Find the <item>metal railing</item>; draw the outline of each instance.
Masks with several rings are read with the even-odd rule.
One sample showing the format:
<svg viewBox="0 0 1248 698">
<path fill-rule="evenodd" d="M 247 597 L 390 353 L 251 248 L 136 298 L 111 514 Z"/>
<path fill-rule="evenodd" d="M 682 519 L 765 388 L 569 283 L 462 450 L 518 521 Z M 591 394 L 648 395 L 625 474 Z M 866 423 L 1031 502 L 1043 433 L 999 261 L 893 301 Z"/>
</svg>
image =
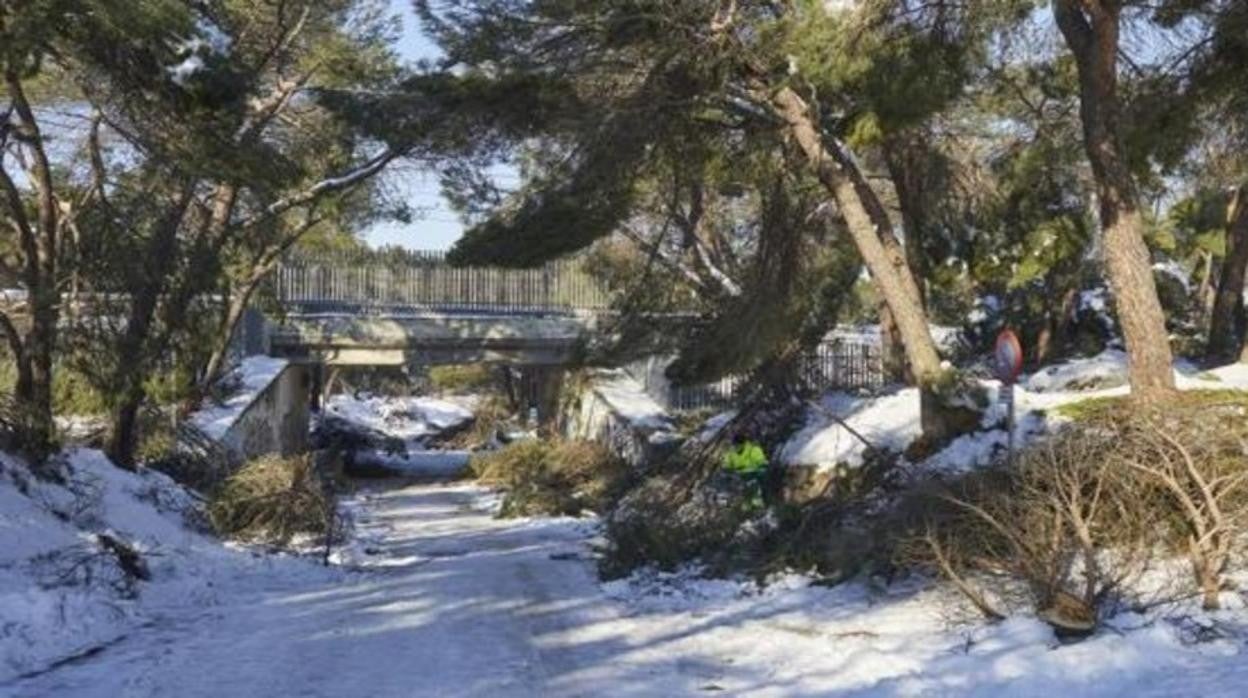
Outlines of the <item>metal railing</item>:
<svg viewBox="0 0 1248 698">
<path fill-rule="evenodd" d="M 815 395 L 834 390 L 875 392 L 881 390 L 886 383 L 880 346 L 876 344 L 829 339 L 822 342 L 800 359 L 797 372 L 798 390 L 807 394 Z M 687 386 L 659 385 L 648 377 L 641 377 L 646 391 L 664 406 L 674 411 L 694 411 L 702 409 L 725 409 L 733 406 L 747 378 L 740 376 L 728 376 L 710 383 Z"/>
<path fill-rule="evenodd" d="M 288 308 L 304 312 L 424 311 L 534 313 L 607 310 L 611 302 L 608 293 L 583 267 L 579 258 L 562 259 L 531 269 L 450 266 L 442 252 L 389 251 L 383 254 L 348 254 L 287 257 L 273 274 L 277 300 Z"/>
</svg>

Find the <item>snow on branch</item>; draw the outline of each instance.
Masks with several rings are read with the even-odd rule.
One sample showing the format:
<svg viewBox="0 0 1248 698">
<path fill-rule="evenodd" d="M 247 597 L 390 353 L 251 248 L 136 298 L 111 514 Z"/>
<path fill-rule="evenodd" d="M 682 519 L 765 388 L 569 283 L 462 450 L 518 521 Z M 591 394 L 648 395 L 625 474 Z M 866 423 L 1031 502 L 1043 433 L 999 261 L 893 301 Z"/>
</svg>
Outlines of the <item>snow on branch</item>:
<svg viewBox="0 0 1248 698">
<path fill-rule="evenodd" d="M 255 215 L 241 221 L 237 227 L 247 228 L 284 213 L 296 207 L 313 202 L 323 195 L 350 188 L 377 174 L 400 155 L 398 151 L 388 148 L 357 168 L 341 175 L 324 179 L 299 192 L 283 198 L 271 204 Z"/>
</svg>

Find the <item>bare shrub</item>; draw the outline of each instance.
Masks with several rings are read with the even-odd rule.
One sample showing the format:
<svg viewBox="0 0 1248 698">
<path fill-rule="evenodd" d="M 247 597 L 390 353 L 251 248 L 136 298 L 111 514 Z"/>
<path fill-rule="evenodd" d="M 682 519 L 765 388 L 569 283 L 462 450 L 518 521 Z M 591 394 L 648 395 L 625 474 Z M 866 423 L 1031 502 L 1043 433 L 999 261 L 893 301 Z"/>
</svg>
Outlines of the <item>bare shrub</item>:
<svg viewBox="0 0 1248 698">
<path fill-rule="evenodd" d="M 1228 585 L 1226 573 L 1240 552 L 1240 536 L 1248 520 L 1248 401 L 1243 395 L 1210 394 L 1184 397 L 1174 404 L 1104 417 L 1094 423 L 1112 433 L 1118 445 L 1110 455 L 1111 462 L 1140 476 L 1142 494 L 1151 497 L 1150 509 L 1157 513 L 1156 522 L 1167 527 L 1167 543 L 1187 557 L 1205 609 L 1220 608 L 1220 594 Z"/>
<path fill-rule="evenodd" d="M 944 576 L 984 615 L 998 620 L 1025 604 L 1060 631 L 1076 634 L 1090 632 L 1113 603 L 1148 567 L 1154 545 L 1148 497 L 1132 470 L 1114 465 L 1113 458 L 1119 447 L 1112 430 L 1071 428 L 1024 451 L 1012 467 L 1000 466 L 970 474 L 951 484 L 921 495 L 914 521 L 915 536 L 904 549 L 912 562 L 916 560 Z"/>
<path fill-rule="evenodd" d="M 603 511 L 610 507 L 632 474 L 627 465 L 602 445 L 582 440 L 526 440 L 511 444 L 499 450 L 473 457 L 470 468 L 481 483 L 502 487 L 506 492 L 500 515 L 505 517 L 535 515 L 578 515 L 586 511 Z"/>
<path fill-rule="evenodd" d="M 1022 601 L 1031 605 L 1045 619 L 1065 631 L 1089 631 L 1117 597 L 1139 589 L 1133 583 L 1148 570 L 1156 555 L 1185 556 L 1193 574 L 1175 596 L 1200 595 L 1206 610 L 1220 607 L 1220 593 L 1229 586 L 1227 574 L 1241 556 L 1241 533 L 1248 521 L 1248 397 L 1239 392 L 1189 392 L 1162 405 L 1146 406 L 1103 400 L 1079 412 L 1075 424 L 1023 451 L 1013 468 L 1000 466 L 968 475 L 912 501 L 908 524 L 912 533 L 903 555 L 945 575 L 986 617 L 1003 617 Z"/>
<path fill-rule="evenodd" d="M 498 444 L 500 432 L 512 418 L 513 411 L 504 397 L 497 394 L 488 394 L 473 409 L 473 420 L 468 427 L 443 441 L 442 445 L 455 449 L 475 450 Z"/>
<path fill-rule="evenodd" d="M 151 580 L 152 576 L 146 560 L 133 546 L 113 535 L 101 533 L 81 544 L 52 551 L 31 559 L 32 568 L 41 586 L 48 589 L 71 587 L 110 589 L 122 598 L 135 598 L 138 594 L 139 582 Z"/>
<path fill-rule="evenodd" d="M 252 461 L 228 478 L 210 500 L 209 516 L 215 530 L 223 535 L 247 540 L 285 545 L 298 533 L 327 537 L 336 529 L 336 500 L 333 489 L 317 471 L 309 454 L 293 457 L 266 456 Z"/>
</svg>

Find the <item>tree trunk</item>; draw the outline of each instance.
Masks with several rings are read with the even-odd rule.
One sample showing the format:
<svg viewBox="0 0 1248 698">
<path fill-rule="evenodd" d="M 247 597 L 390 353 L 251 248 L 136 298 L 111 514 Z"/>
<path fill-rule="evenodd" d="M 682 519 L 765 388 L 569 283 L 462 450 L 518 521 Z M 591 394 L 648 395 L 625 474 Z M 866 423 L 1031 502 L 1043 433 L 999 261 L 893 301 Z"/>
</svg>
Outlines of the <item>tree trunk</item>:
<svg viewBox="0 0 1248 698">
<path fill-rule="evenodd" d="M 160 288 L 148 288 L 134 296 L 125 328 L 116 348 L 118 359 L 112 383 L 117 391 L 111 421 L 108 455 L 115 464 L 126 469 L 134 469 L 137 443 L 137 414 L 146 396 L 143 382 L 147 374 L 147 354 L 150 348 L 146 344 L 154 316 Z"/>
<path fill-rule="evenodd" d="M 53 359 L 57 337 L 57 327 L 59 319 L 59 299 L 54 279 L 44 274 L 38 288 L 32 289 L 31 302 L 31 325 L 24 342 L 28 381 L 25 394 L 19 392 L 17 398 L 28 408 L 29 430 L 27 447 L 38 460 L 52 452 L 55 440 L 52 397 L 53 371 Z"/>
<path fill-rule="evenodd" d="M 908 265 L 917 283 L 921 300 L 926 308 L 927 291 L 924 286 L 928 271 L 926 258 L 923 253 L 923 242 L 928 224 L 929 214 L 924 195 L 928 177 L 928 150 L 920 135 L 909 134 L 892 134 L 885 138 L 883 145 L 884 159 L 896 193 L 904 230 L 904 246 Z"/>
<path fill-rule="evenodd" d="M 913 378 L 907 370 L 907 364 L 904 346 L 891 313 L 886 303 L 880 302 L 878 310 L 880 321 L 881 362 L 885 380 L 892 382 L 907 383 L 913 383 Z"/>
<path fill-rule="evenodd" d="M 775 113 L 786 122 L 790 134 L 819 180 L 832 197 L 896 327 L 912 378 L 920 389 L 920 416 L 924 448 L 935 448 L 979 424 L 980 413 L 970 406 L 976 401 L 965 394 L 969 387 L 959 382 L 955 373 L 944 368 L 930 330 L 921 292 L 907 260 L 906 252 L 895 235 L 886 211 L 852 155 L 842 143 L 834 142 L 828 147 L 804 100 L 787 86 L 773 95 L 772 103 Z"/>
<path fill-rule="evenodd" d="M 794 90 L 785 87 L 771 98 L 777 115 L 784 119 L 792 136 L 822 184 L 832 196 L 847 224 L 848 230 L 896 324 L 911 371 L 919 384 L 924 386 L 939 381 L 944 373 L 936 346 L 931 335 L 919 288 L 907 263 L 905 252 L 895 235 L 883 206 L 849 153 L 839 143 L 827 148 L 822 135 L 810 116 L 807 104 Z"/>
<path fill-rule="evenodd" d="M 132 471 L 135 466 L 138 441 L 138 415 L 145 397 L 145 392 L 140 385 L 137 390 L 133 390 L 116 405 L 110 418 L 111 422 L 108 449 L 109 458 L 117 465 Z"/>
<path fill-rule="evenodd" d="M 137 441 L 137 416 L 146 394 L 143 381 L 148 377 L 150 360 L 163 348 L 164 342 L 153 331 L 162 295 L 166 292 L 175 273 L 170 264 L 176 255 L 179 229 L 192 195 L 192 188 L 187 185 L 159 224 L 143 252 L 144 276 L 130 292 L 130 308 L 125 326 L 116 345 L 117 361 L 114 375 L 109 382 L 116 391 L 110 434 L 108 454 L 115 464 L 127 469 L 134 469 Z"/>
<path fill-rule="evenodd" d="M 1245 272 L 1248 267 L 1248 184 L 1238 189 L 1230 204 L 1225 235 L 1225 253 L 1222 262 L 1219 281 L 1210 318 L 1210 324 L 1206 358 L 1210 363 L 1224 363 L 1234 360 L 1240 353 L 1243 333 Z"/>
<path fill-rule="evenodd" d="M 1046 313 L 1046 321 L 1037 338 L 1033 358 L 1034 364 L 1038 366 L 1042 365 L 1052 358 L 1055 354 L 1063 351 L 1065 347 L 1074 304 L 1078 294 L 1077 289 L 1069 288 L 1062 293 L 1061 299 L 1055 311 L 1050 304 Z"/>
<path fill-rule="evenodd" d="M 1197 291 L 1196 300 L 1201 317 L 1210 318 L 1216 297 L 1216 289 L 1214 281 L 1214 274 L 1213 253 L 1204 250 L 1201 254 L 1201 264 L 1202 268 L 1200 285 Z"/>
<path fill-rule="evenodd" d="M 1074 56 L 1080 79 L 1080 97 L 1085 147 L 1097 185 L 1107 273 L 1129 358 L 1129 379 L 1134 400 L 1151 401 L 1164 397 L 1175 390 L 1171 353 L 1164 315 L 1155 286 L 1148 250 L 1143 239 L 1143 221 L 1135 182 L 1124 158 L 1119 125 L 1119 104 L 1117 90 L 1117 66 L 1121 7 L 1116 0 L 1054 0 L 1054 16 Z"/>
<path fill-rule="evenodd" d="M 7 218 L 18 231 L 18 246 L 22 254 L 22 281 L 27 293 L 30 324 L 20 341 L 21 350 L 14 358 L 21 363 L 16 398 L 26 412 L 27 423 L 22 446 L 34 460 L 41 461 L 53 450 L 55 438 L 52 403 L 53 359 L 56 348 L 60 309 L 58 278 L 58 237 L 62 223 L 51 164 L 47 156 L 43 135 L 17 71 L 8 70 L 4 76 L 12 112 L 17 117 L 13 127 L 29 154 L 29 167 L 26 175 L 35 200 L 33 220 L 28 214 L 23 195 L 7 172 L 0 171 L 0 192 L 9 211 Z"/>
</svg>

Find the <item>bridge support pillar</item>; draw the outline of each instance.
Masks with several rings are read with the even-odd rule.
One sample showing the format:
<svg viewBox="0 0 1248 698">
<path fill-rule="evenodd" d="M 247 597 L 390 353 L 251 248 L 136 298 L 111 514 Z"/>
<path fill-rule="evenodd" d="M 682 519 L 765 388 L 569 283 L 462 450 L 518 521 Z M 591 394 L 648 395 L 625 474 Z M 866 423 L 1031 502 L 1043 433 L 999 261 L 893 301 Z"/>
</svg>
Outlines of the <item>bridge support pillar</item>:
<svg viewBox="0 0 1248 698">
<path fill-rule="evenodd" d="M 535 400 L 538 412 L 539 424 L 544 427 L 552 424 L 557 418 L 564 377 L 566 372 L 562 367 L 556 366 L 535 367 L 536 391 Z"/>
<path fill-rule="evenodd" d="M 557 417 L 560 396 L 565 372 L 562 367 L 546 365 L 525 365 L 505 369 L 508 383 L 506 388 L 514 408 L 535 417 L 537 423 L 532 426 L 545 426 Z"/>
<path fill-rule="evenodd" d="M 320 412 L 322 408 L 323 397 L 326 397 L 325 393 L 326 383 L 326 369 L 324 363 L 320 362 L 316 362 L 309 365 L 309 369 L 311 384 L 309 392 L 309 403 L 310 411 L 315 414 Z"/>
</svg>

